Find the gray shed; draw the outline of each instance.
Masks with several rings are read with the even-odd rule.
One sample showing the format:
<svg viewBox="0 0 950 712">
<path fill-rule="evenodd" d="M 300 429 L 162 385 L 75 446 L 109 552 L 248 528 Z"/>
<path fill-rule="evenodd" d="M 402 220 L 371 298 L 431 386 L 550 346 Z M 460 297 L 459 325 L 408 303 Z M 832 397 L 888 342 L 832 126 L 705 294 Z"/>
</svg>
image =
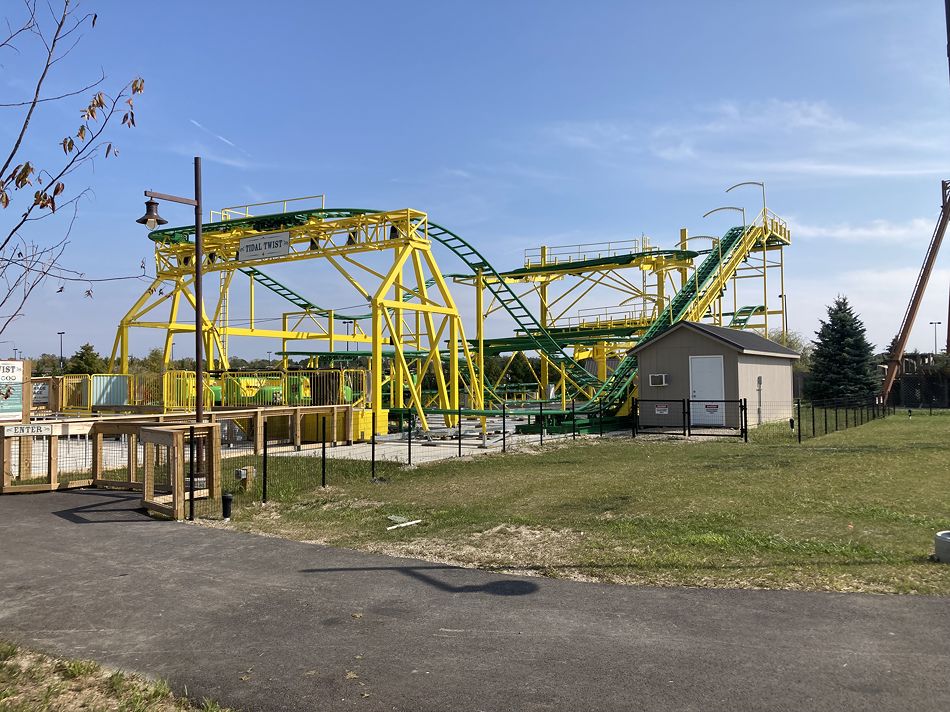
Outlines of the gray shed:
<svg viewBox="0 0 950 712">
<path fill-rule="evenodd" d="M 793 390 L 792 366 L 800 354 L 752 332 L 681 320 L 663 333 L 630 351 L 638 358 L 638 395 L 641 401 L 640 416 L 643 425 L 678 427 L 683 421 L 683 401 L 689 401 L 688 411 L 691 425 L 701 427 L 740 427 L 738 400 L 747 399 L 749 427 L 769 421 L 782 420 L 792 416 Z"/>
</svg>

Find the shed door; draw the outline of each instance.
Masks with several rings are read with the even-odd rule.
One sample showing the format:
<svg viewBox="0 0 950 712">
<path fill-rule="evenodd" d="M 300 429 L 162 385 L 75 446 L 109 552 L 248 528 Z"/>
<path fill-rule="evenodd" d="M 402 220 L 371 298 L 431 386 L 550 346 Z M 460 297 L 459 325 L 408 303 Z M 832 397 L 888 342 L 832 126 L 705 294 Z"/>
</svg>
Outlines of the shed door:
<svg viewBox="0 0 950 712">
<path fill-rule="evenodd" d="M 689 356 L 691 401 L 690 412 L 691 424 L 701 426 L 725 426 L 724 377 L 723 356 Z"/>
</svg>

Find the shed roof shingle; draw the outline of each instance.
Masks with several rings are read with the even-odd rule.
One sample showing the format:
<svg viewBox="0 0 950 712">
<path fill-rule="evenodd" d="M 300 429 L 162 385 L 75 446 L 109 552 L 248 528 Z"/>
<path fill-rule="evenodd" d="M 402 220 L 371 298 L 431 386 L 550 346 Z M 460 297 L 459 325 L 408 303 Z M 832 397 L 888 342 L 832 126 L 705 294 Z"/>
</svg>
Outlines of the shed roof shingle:
<svg viewBox="0 0 950 712">
<path fill-rule="evenodd" d="M 752 352 L 773 355 L 780 358 L 800 358 L 799 354 L 795 351 L 763 337 L 754 332 L 688 321 L 680 321 L 662 334 L 644 344 L 636 346 L 630 353 L 636 353 L 643 349 L 656 343 L 672 333 L 682 328 L 689 328 L 726 343 L 743 353 Z"/>
</svg>

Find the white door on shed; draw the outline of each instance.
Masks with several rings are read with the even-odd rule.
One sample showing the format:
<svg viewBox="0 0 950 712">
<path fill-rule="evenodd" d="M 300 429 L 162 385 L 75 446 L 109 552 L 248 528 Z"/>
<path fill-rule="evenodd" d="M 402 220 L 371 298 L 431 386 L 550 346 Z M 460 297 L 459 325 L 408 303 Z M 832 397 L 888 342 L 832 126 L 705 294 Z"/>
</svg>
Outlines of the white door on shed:
<svg viewBox="0 0 950 712">
<path fill-rule="evenodd" d="M 690 410 L 691 424 L 695 426 L 725 426 L 724 380 L 723 356 L 719 355 L 714 356 L 689 356 L 690 378 L 690 393 L 691 401 Z"/>
</svg>

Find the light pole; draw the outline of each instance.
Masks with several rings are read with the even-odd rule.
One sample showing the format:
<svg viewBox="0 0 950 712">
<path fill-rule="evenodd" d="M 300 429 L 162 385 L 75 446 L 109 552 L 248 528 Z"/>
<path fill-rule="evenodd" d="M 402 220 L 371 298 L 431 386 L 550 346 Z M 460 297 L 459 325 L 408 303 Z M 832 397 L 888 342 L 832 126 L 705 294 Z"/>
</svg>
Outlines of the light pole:
<svg viewBox="0 0 950 712">
<path fill-rule="evenodd" d="M 60 369 L 62 375 L 65 369 L 64 363 L 63 348 L 63 337 L 66 331 L 60 331 L 56 333 L 59 335 L 60 345 Z"/>
<path fill-rule="evenodd" d="M 743 230 L 745 230 L 746 224 L 746 216 L 745 209 L 741 207 L 731 206 L 722 206 L 713 209 L 709 211 L 702 216 L 704 218 L 708 217 L 708 216 L 720 211 L 729 210 L 740 212 L 742 216 L 743 226 Z"/>
<path fill-rule="evenodd" d="M 203 398 L 203 308 L 202 285 L 202 206 L 201 157 L 194 157 L 194 199 L 187 198 L 145 190 L 144 195 L 150 199 L 146 201 L 146 213 L 136 221 L 152 230 L 161 225 L 167 224 L 167 221 L 159 216 L 157 199 L 193 206 L 195 210 L 195 251 L 194 255 L 195 277 L 195 354 L 196 422 L 201 423 L 204 415 Z"/>
<path fill-rule="evenodd" d="M 760 181 L 747 181 L 738 183 L 726 189 L 727 193 L 737 187 L 749 185 L 755 185 L 761 188 L 763 204 L 763 209 L 762 213 L 763 217 L 763 228 L 766 224 L 767 214 L 766 191 L 764 182 Z"/>
<path fill-rule="evenodd" d="M 350 328 L 355 322 L 351 320 L 343 320 L 344 325 L 346 326 L 347 333 L 349 336 Z M 350 340 L 347 340 L 346 350 L 350 352 Z M 355 328 L 354 331 L 355 333 Z"/>
<path fill-rule="evenodd" d="M 937 352 L 937 326 L 943 323 L 940 321 L 933 321 L 929 322 L 934 328 L 934 355 L 936 358 Z"/>
</svg>

